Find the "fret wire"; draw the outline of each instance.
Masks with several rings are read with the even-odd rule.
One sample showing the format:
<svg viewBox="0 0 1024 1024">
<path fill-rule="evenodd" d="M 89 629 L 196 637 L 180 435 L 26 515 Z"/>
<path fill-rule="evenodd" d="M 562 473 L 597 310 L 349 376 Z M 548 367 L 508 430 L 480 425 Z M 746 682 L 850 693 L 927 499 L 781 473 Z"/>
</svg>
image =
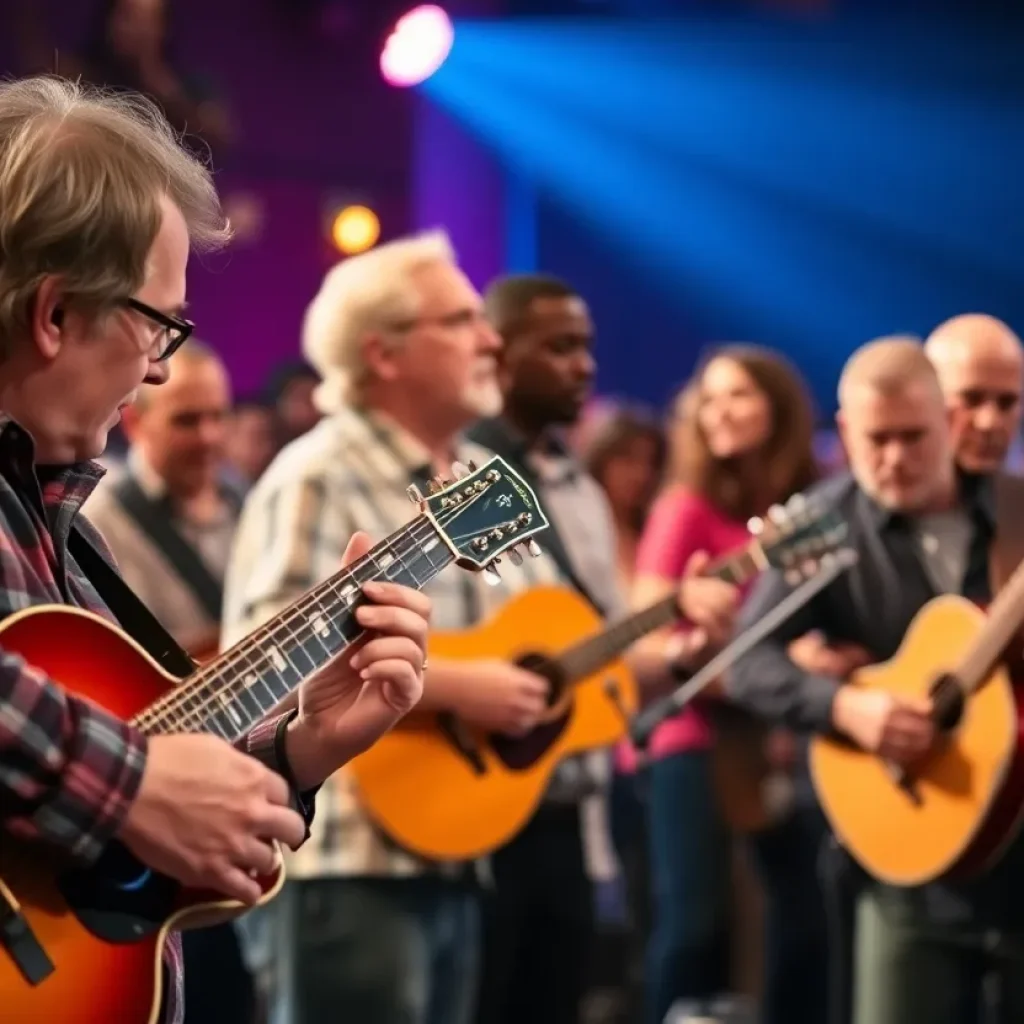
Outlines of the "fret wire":
<svg viewBox="0 0 1024 1024">
<path fill-rule="evenodd" d="M 255 645 L 261 634 L 265 634 L 278 624 L 278 620 L 282 616 L 278 616 L 258 629 L 239 646 L 239 650 L 233 653 L 229 651 L 230 660 L 217 667 L 216 671 L 201 670 L 192 678 L 195 683 L 205 676 L 205 681 L 218 681 L 225 670 L 236 667 L 240 654 L 244 659 L 246 655 L 245 644 Z M 436 535 L 436 528 L 422 516 L 414 520 L 401 533 L 402 538 L 418 539 L 417 537 Z M 290 608 L 281 613 L 283 615 L 300 610 L 311 603 L 321 590 L 326 588 L 322 585 L 302 597 Z M 184 701 L 180 694 L 172 694 L 169 699 L 164 698 L 162 712 L 172 706 L 181 707 Z M 324 583 L 329 585 L 341 575 L 351 578 L 351 572 L 337 573 Z M 157 702 L 146 711 L 157 711 Z M 426 525 L 426 532 L 420 528 Z"/>
<path fill-rule="evenodd" d="M 221 684 L 221 690 L 235 691 L 239 676 L 239 661 L 243 661 L 251 655 L 243 648 L 231 656 L 229 660 L 203 675 L 203 669 L 194 677 L 189 687 L 190 692 L 182 699 L 181 695 L 166 701 L 158 708 L 159 701 L 147 710 L 154 726 L 160 727 L 175 719 L 182 706 L 195 700 L 197 696 L 204 698 L 192 710 L 198 724 L 202 725 L 202 713 L 207 711 L 216 693 L 209 688 Z M 365 560 L 361 560 L 345 571 L 334 575 L 265 625 L 262 632 L 273 637 L 278 629 L 305 615 L 308 623 L 308 613 L 311 608 L 324 610 L 323 600 L 326 593 L 332 593 L 338 597 L 337 586 L 340 578 L 351 579 L 357 588 L 364 580 L 360 580 L 359 570 L 369 569 L 370 565 Z M 400 540 L 413 541 L 418 555 L 425 556 L 429 568 L 428 579 L 421 581 L 415 572 L 409 572 L 417 586 L 421 586 L 447 565 L 448 559 L 441 567 L 437 567 L 419 542 L 437 540 L 437 527 L 422 515 L 412 522 L 407 528 L 385 542 L 385 547 L 393 552 L 394 547 Z M 276 697 L 266 680 L 266 673 L 257 670 L 254 674 L 271 697 Z M 261 652 L 262 659 L 267 663 L 268 670 L 280 682 L 284 682 L 277 667 Z M 281 696 L 274 700 L 275 704 L 304 681 L 302 674 L 292 666 L 299 679 L 295 686 L 283 688 Z M 212 714 L 207 713 L 207 718 L 212 718 L 218 726 L 221 712 L 215 705 Z M 248 640 L 251 648 L 259 649 L 256 638 L 262 630 L 258 630 Z M 380 571 L 379 563 L 371 550 L 366 557 Z M 345 643 L 352 643 L 340 625 L 338 631 Z M 352 611 L 350 606 L 343 597 L 338 603 L 344 603 L 347 611 Z M 252 686 L 245 685 L 242 692 L 252 694 Z M 393 579 L 385 570 L 384 579 Z M 262 705 L 257 699 L 256 706 L 262 710 Z M 371 571 L 365 579 L 374 578 Z"/>
</svg>

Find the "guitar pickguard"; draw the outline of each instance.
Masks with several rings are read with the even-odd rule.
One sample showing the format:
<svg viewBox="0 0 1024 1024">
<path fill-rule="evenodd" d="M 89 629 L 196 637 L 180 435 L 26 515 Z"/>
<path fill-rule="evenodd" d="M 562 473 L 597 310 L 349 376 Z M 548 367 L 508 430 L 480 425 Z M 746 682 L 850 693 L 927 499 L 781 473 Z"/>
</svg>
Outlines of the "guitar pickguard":
<svg viewBox="0 0 1024 1024">
<path fill-rule="evenodd" d="M 58 888 L 72 912 L 86 929 L 99 939 L 115 944 L 135 942 L 158 931 L 176 909 L 179 887 L 176 882 L 146 868 L 121 844 L 112 843 L 95 864 L 89 868 L 64 872 L 58 879 Z"/>
</svg>

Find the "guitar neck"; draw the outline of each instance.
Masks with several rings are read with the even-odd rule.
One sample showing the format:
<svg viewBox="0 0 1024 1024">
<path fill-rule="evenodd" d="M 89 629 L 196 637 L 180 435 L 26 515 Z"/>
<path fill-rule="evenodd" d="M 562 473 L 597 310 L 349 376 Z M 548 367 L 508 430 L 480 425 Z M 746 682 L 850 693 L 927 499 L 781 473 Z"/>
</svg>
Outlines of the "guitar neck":
<svg viewBox="0 0 1024 1024">
<path fill-rule="evenodd" d="M 618 657 L 642 637 L 677 620 L 680 616 L 677 594 L 672 594 L 651 605 L 626 617 L 598 634 L 569 648 L 559 660 L 563 672 L 570 681 L 585 679 Z M 754 541 L 740 552 L 715 561 L 706 571 L 705 575 L 717 577 L 738 586 L 745 583 L 760 573 L 768 561 L 759 541 Z"/>
<path fill-rule="evenodd" d="M 1005 585 L 988 607 L 987 619 L 974 643 L 957 668 L 955 674 L 967 694 L 977 690 L 988 677 L 1005 653 L 1024 619 L 1024 562 L 1022 562 L 1007 581 Z"/>
<path fill-rule="evenodd" d="M 141 714 L 136 724 L 150 734 L 185 732 L 211 732 L 234 743 L 291 693 L 361 636 L 363 630 L 355 618 L 363 583 L 379 580 L 393 582 L 419 590 L 455 560 L 455 555 L 428 515 L 421 515 L 377 545 L 361 559 L 330 577 L 246 638 L 189 677 L 164 698 Z"/>
</svg>

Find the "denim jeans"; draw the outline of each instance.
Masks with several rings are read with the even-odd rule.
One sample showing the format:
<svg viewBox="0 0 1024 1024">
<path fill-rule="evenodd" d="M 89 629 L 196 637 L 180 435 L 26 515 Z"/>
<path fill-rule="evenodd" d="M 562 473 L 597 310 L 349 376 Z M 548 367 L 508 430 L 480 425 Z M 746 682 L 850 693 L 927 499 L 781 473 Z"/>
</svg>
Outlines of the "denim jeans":
<svg viewBox="0 0 1024 1024">
<path fill-rule="evenodd" d="M 372 1022 L 376 1024 L 469 1024 L 476 996 L 480 940 L 479 892 L 470 884 L 425 877 L 406 879 L 343 879 L 305 880 L 289 883 L 279 897 L 282 913 L 276 939 L 279 971 L 278 1008 L 272 1019 L 289 1024 L 322 1024 L 329 1021 Z"/>
<path fill-rule="evenodd" d="M 824 897 L 819 879 L 819 860 L 828 832 L 826 820 L 817 805 L 797 806 L 790 817 L 773 827 L 751 837 L 750 848 L 765 898 L 764 971 L 764 989 L 762 997 L 761 1024 L 823 1024 L 828 1016 L 829 940 Z"/>
<path fill-rule="evenodd" d="M 728 990 L 730 983 L 730 913 L 729 890 L 731 866 L 729 836 L 718 812 L 712 781 L 710 752 L 694 750 L 653 761 L 648 769 L 648 829 L 654 922 L 647 952 L 647 1024 L 661 1024 L 672 1004 L 678 1000 L 703 1000 Z"/>
</svg>

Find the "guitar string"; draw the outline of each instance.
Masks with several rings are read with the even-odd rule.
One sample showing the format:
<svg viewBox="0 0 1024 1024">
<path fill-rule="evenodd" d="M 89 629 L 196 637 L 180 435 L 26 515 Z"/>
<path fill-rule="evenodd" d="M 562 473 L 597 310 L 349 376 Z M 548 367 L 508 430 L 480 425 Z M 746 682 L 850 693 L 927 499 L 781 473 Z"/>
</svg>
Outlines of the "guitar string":
<svg viewBox="0 0 1024 1024">
<path fill-rule="evenodd" d="M 253 684 L 238 676 L 237 670 L 243 662 L 259 654 L 263 663 L 250 661 L 248 675 L 255 675 L 255 684 L 261 684 L 271 693 L 260 673 L 273 662 L 258 645 L 302 617 L 308 627 L 308 613 L 322 603 L 313 596 L 326 590 L 339 598 L 338 587 L 349 582 L 360 583 L 354 574 L 372 564 L 388 580 L 392 579 L 377 562 L 373 551 L 360 560 L 333 577 L 334 582 L 322 584 L 241 642 L 207 669 L 201 669 L 183 682 L 187 689 L 180 688 L 171 691 L 137 716 L 132 722 L 150 729 L 167 726 L 204 725 L 204 713 L 213 705 L 230 697 L 237 697 L 253 690 Z M 393 553 L 393 546 L 403 540 L 422 541 L 459 516 L 485 492 L 479 492 L 471 501 L 438 513 L 435 524 L 422 515 L 376 546 L 378 554 Z M 225 682 L 229 685 L 210 690 L 208 685 Z M 255 702 L 263 714 L 268 712 L 254 696 Z M 228 670 L 235 670 L 233 678 L 224 676 Z M 404 566 L 404 559 L 400 553 L 397 560 Z M 200 697 L 204 698 L 197 704 L 188 704 Z M 428 564 L 435 568 L 431 560 L 427 557 Z M 295 630 L 289 630 L 295 639 Z"/>
<path fill-rule="evenodd" d="M 322 601 L 329 596 L 340 597 L 338 588 L 361 583 L 355 574 L 372 564 L 384 579 L 393 581 L 386 568 L 378 564 L 378 557 L 388 553 L 395 555 L 393 546 L 411 538 L 416 541 L 437 532 L 419 518 L 377 546 L 375 550 L 312 591 L 241 642 L 235 652 L 228 652 L 212 666 L 195 673 L 182 688 L 169 692 L 159 703 L 147 709 L 137 718 L 149 728 L 166 726 L 204 726 L 204 714 L 219 701 L 223 705 L 227 699 L 250 693 L 262 715 L 268 711 L 254 692 L 254 685 L 262 685 L 272 699 L 271 707 L 284 698 L 275 696 L 265 679 L 266 668 L 271 667 L 281 676 L 278 667 L 259 645 L 269 638 L 281 643 L 280 631 L 287 630 L 292 640 L 299 639 L 299 645 L 308 660 L 314 660 L 304 648 L 309 639 L 319 638 L 326 654 L 333 656 L 317 633 L 312 632 L 308 638 L 288 627 L 300 617 L 309 626 L 309 613 L 314 610 L 327 612 Z M 303 674 L 288 657 L 287 665 L 300 676 L 313 675 L 316 669 Z M 404 556 L 398 551 L 398 562 L 407 568 Z M 434 561 L 427 557 L 427 564 L 436 569 Z M 237 670 L 251 669 L 242 677 Z M 409 571 L 414 581 L 419 582 L 415 572 Z M 211 689 L 210 684 L 228 683 Z M 444 522 L 449 518 L 443 514 L 438 518 Z M 347 646 L 352 642 L 343 634 Z"/>
<path fill-rule="evenodd" d="M 331 596 L 347 607 L 339 588 L 355 584 L 357 590 L 361 583 L 356 574 L 372 565 L 388 581 L 387 567 L 381 568 L 373 554 L 369 552 L 350 566 L 346 567 L 308 593 L 226 652 L 211 666 L 200 669 L 133 719 L 132 723 L 149 730 L 167 726 L 202 725 L 205 711 L 227 697 L 236 696 L 253 688 L 238 673 L 248 667 L 257 677 L 257 682 L 266 685 L 260 675 L 260 670 L 272 665 L 272 661 L 259 646 L 268 639 L 275 639 L 279 630 L 300 618 L 306 619 L 322 602 L 313 597 L 318 593 L 323 597 Z M 422 541 L 437 533 L 428 520 L 418 517 L 377 547 L 388 547 L 403 540 Z M 212 690 L 207 688 L 218 683 L 228 684 Z M 259 660 L 252 661 L 254 655 L 262 656 Z M 378 550 L 378 556 L 387 552 Z M 188 704 L 198 699 L 198 704 Z"/>
</svg>

